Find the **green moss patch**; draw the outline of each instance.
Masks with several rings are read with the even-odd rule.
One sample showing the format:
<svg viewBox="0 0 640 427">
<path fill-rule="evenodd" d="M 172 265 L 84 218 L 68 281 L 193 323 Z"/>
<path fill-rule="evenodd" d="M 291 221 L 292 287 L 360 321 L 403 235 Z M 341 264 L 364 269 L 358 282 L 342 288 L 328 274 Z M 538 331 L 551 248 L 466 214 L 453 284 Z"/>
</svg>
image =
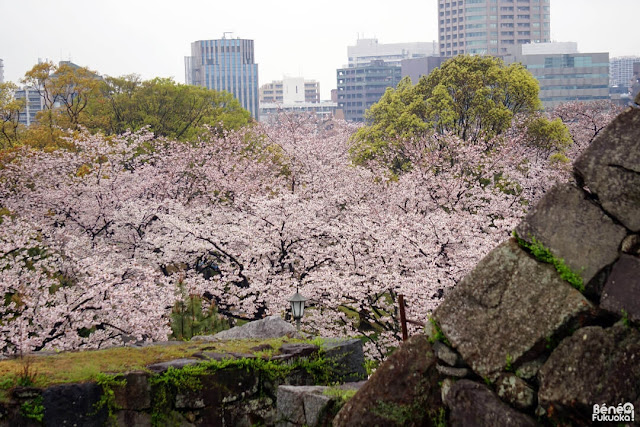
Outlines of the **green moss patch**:
<svg viewBox="0 0 640 427">
<path fill-rule="evenodd" d="M 9 389 L 19 385 L 26 385 L 44 388 L 52 385 L 96 381 L 101 373 L 121 373 L 137 370 L 145 370 L 146 365 L 182 358 L 187 358 L 198 352 L 205 351 L 224 353 L 249 353 L 257 356 L 270 355 L 274 351 L 252 351 L 251 349 L 262 344 L 268 344 L 274 349 L 279 349 L 284 342 L 303 342 L 305 341 L 286 338 L 260 340 L 234 340 L 215 342 L 186 342 L 169 345 L 154 345 L 146 347 L 118 347 L 102 350 L 70 352 L 63 352 L 51 355 L 37 355 L 0 361 L 0 391 Z M 25 368 L 31 384 L 21 384 L 25 379 Z"/>
<path fill-rule="evenodd" d="M 539 241 L 535 237 L 531 236 L 531 243 L 530 243 L 519 237 L 517 233 L 514 230 L 513 235 L 517 240 L 518 244 L 538 260 L 542 262 L 552 264 L 561 276 L 561 278 L 565 280 L 580 292 L 584 292 L 585 288 L 582 277 L 573 271 L 565 264 L 563 259 L 556 258 L 551 251 L 547 248 Z"/>
</svg>

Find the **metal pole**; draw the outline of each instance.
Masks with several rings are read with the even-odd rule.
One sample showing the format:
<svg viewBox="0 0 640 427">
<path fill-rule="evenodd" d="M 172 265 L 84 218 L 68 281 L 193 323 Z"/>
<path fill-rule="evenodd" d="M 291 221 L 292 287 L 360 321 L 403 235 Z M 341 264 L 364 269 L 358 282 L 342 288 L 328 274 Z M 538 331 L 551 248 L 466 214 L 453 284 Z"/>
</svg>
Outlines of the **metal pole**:
<svg viewBox="0 0 640 427">
<path fill-rule="evenodd" d="M 299 333 L 300 329 L 301 320 L 300 318 L 296 318 L 296 324 L 297 330 Z"/>
<path fill-rule="evenodd" d="M 399 294 L 398 296 L 398 300 L 400 315 L 401 326 L 402 334 L 402 338 L 405 342 L 408 338 L 407 327 L 405 313 L 405 309 L 404 298 L 403 294 Z"/>
</svg>

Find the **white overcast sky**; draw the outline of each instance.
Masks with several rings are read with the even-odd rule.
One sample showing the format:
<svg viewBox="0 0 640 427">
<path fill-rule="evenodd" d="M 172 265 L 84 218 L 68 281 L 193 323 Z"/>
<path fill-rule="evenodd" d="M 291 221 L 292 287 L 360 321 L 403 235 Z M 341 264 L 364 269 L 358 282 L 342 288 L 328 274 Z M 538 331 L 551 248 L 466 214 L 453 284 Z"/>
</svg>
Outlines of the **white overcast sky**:
<svg viewBox="0 0 640 427">
<path fill-rule="evenodd" d="M 190 43 L 197 40 L 222 38 L 223 32 L 233 32 L 235 37 L 255 39 L 255 58 L 259 65 L 260 85 L 280 78 L 284 75 L 297 76 L 320 81 L 322 99 L 328 99 L 330 90 L 336 86 L 336 69 L 347 64 L 347 46 L 355 44 L 357 38 L 378 38 L 380 43 L 432 41 L 437 37 L 437 0 L 328 0 L 314 1 L 288 0 L 273 1 L 259 0 L 107 0 L 0 0 L 0 57 L 4 60 L 5 80 L 16 82 L 40 59 L 69 60 L 105 75 L 117 76 L 135 73 L 147 79 L 157 76 L 172 77 L 178 82 L 184 82 L 184 56 L 190 55 Z M 635 30 L 640 12 L 640 0 L 551 0 L 551 36 L 554 41 L 576 41 L 581 52 L 610 52 L 611 56 L 640 55 L 640 38 Z"/>
</svg>

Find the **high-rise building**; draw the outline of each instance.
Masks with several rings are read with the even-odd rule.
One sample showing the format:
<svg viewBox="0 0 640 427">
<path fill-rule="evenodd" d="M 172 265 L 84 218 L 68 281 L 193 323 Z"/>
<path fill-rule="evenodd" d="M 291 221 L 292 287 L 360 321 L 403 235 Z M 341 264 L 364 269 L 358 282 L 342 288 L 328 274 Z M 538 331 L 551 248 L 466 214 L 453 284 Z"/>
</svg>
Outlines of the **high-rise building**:
<svg viewBox="0 0 640 427">
<path fill-rule="evenodd" d="M 16 99 L 25 99 L 24 107 L 20 113 L 19 118 L 19 122 L 23 125 L 28 126 L 36 121 L 36 114 L 45 108 L 44 98 L 43 98 L 38 90 L 28 86 L 16 91 L 14 95 Z"/>
<path fill-rule="evenodd" d="M 387 44 L 379 43 L 377 39 L 358 39 L 355 46 L 348 46 L 348 66 L 353 67 L 365 65 L 370 63 L 375 60 L 381 60 L 390 65 L 392 64 L 399 65 L 403 59 L 417 58 L 438 55 L 438 49 L 437 42 L 425 42 L 393 43 Z"/>
<path fill-rule="evenodd" d="M 365 121 L 365 111 L 371 107 L 374 103 L 378 102 L 388 87 L 396 88 L 401 79 L 401 66 L 388 64 L 381 60 L 375 60 L 367 64 L 339 69 L 337 71 L 337 93 L 338 109 L 342 110 L 345 119 L 350 121 L 361 122 Z"/>
<path fill-rule="evenodd" d="M 505 63 L 520 62 L 538 80 L 540 88 L 539 97 L 545 109 L 550 109 L 562 103 L 574 101 L 580 101 L 584 102 L 609 99 L 609 52 L 593 53 L 578 53 L 572 44 L 566 44 L 559 46 L 554 43 L 545 43 L 538 46 L 535 50 L 536 54 L 526 54 L 528 45 L 516 46 L 511 49 L 511 55 L 504 55 Z"/>
<path fill-rule="evenodd" d="M 254 40 L 235 38 L 226 38 L 226 32 L 222 39 L 212 40 L 202 40 L 191 43 L 191 56 L 185 58 L 185 80 L 187 84 L 200 86 L 219 91 L 226 91 L 234 95 L 245 109 L 249 111 L 254 118 L 258 120 L 259 108 L 258 77 L 258 66 L 254 59 Z"/>
<path fill-rule="evenodd" d="M 314 80 L 306 80 L 301 77 L 284 77 L 283 80 L 276 80 L 260 86 L 259 95 L 260 103 L 284 103 L 286 104 L 304 102 L 309 103 L 315 103 L 320 102 L 320 96 L 319 83 Z"/>
<path fill-rule="evenodd" d="M 4 59 L 0 58 L 0 83 L 4 83 L 4 69 L 3 60 Z"/>
<path fill-rule="evenodd" d="M 617 86 L 623 88 L 629 89 L 632 83 L 633 71 L 633 64 L 639 62 L 640 62 L 640 57 L 636 56 L 626 56 L 622 57 L 610 58 L 610 86 Z"/>
<path fill-rule="evenodd" d="M 550 42 L 550 0 L 438 0 L 439 51 L 441 56 L 454 56 L 460 54 L 485 54 L 498 56 L 506 54 L 512 45 L 545 42 Z"/>
</svg>

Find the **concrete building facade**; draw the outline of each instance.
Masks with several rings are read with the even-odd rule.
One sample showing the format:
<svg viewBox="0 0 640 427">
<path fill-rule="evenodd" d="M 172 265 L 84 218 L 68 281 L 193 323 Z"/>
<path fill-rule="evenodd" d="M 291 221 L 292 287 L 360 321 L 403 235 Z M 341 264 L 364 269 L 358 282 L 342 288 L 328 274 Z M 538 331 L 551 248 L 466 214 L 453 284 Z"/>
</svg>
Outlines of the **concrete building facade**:
<svg viewBox="0 0 640 427">
<path fill-rule="evenodd" d="M 609 52 L 593 53 L 553 53 L 523 54 L 523 46 L 517 46 L 512 50 L 513 54 L 504 57 L 505 63 L 520 62 L 529 70 L 538 81 L 540 85 L 539 97 L 545 109 L 551 109 L 562 103 L 576 101 L 609 100 Z"/>
<path fill-rule="evenodd" d="M 367 64 L 337 70 L 337 97 L 338 109 L 342 110 L 345 119 L 349 121 L 361 122 L 365 121 L 365 112 L 382 97 L 388 87 L 395 88 L 402 78 L 400 65 L 389 64 L 381 60 L 374 60 Z"/>
<path fill-rule="evenodd" d="M 249 111 L 254 118 L 258 120 L 259 107 L 258 64 L 255 63 L 254 54 L 254 40 L 235 38 L 226 38 L 226 33 L 223 39 L 194 41 L 191 45 L 191 56 L 185 57 L 185 80 L 187 84 L 200 86 L 219 91 L 226 91 L 234 95 L 245 109 Z"/>
<path fill-rule="evenodd" d="M 626 56 L 622 57 L 610 58 L 610 86 L 614 87 L 615 86 L 628 89 L 631 87 L 633 75 L 634 75 L 633 69 L 634 63 L 640 63 L 640 57 L 636 56 Z"/>
<path fill-rule="evenodd" d="M 387 44 L 379 43 L 377 39 L 373 38 L 370 39 L 365 38 L 356 40 L 356 46 L 347 46 L 348 60 L 348 67 L 354 67 L 366 65 L 377 60 L 383 60 L 385 63 L 399 65 L 402 60 L 407 59 L 431 56 L 438 56 L 438 47 L 436 42 L 423 42 L 395 43 Z"/>
<path fill-rule="evenodd" d="M 289 114 L 306 114 L 313 115 L 320 120 L 327 120 L 336 116 L 337 102 L 325 101 L 319 102 L 303 102 L 292 104 L 270 103 L 260 103 L 260 121 L 267 123 L 274 123 L 278 122 L 280 114 L 284 113 Z"/>
<path fill-rule="evenodd" d="M 513 45 L 546 42 L 550 42 L 550 0 L 438 0 L 438 16 L 439 52 L 441 56 L 455 56 L 461 54 L 485 54 L 497 56 L 506 54 Z"/>
<path fill-rule="evenodd" d="M 3 60 L 4 59 L 0 58 L 0 83 L 4 83 L 4 67 Z"/>
<path fill-rule="evenodd" d="M 436 56 L 435 56 L 421 58 L 407 59 L 401 61 L 401 78 L 409 77 L 413 84 L 417 84 L 420 77 L 428 75 L 432 71 L 440 66 L 444 62 L 451 58 Z"/>
<path fill-rule="evenodd" d="M 259 93 L 260 104 L 265 103 L 282 103 L 286 104 L 303 102 L 306 103 L 316 103 L 320 102 L 320 93 L 319 82 L 312 80 L 306 80 L 301 77 L 284 77 L 283 80 L 277 80 L 260 86 Z"/>
</svg>

